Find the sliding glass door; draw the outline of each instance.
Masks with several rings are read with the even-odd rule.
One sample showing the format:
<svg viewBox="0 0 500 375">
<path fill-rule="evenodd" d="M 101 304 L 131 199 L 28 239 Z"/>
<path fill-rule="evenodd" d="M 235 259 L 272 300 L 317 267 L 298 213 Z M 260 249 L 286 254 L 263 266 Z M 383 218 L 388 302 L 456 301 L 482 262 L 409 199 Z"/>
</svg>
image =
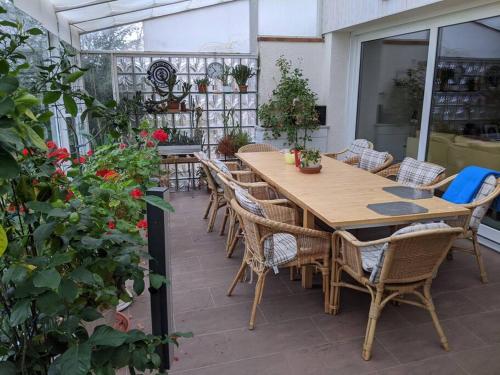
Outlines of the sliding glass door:
<svg viewBox="0 0 500 375">
<path fill-rule="evenodd" d="M 387 151 L 393 155 L 396 161 L 400 161 L 406 156 L 417 157 L 425 82 L 429 41 L 429 30 L 363 42 L 361 46 L 361 59 L 356 134 L 356 138 L 364 138 L 373 142 L 376 150 Z"/>
<path fill-rule="evenodd" d="M 493 17 L 439 28 L 437 54 L 432 96 L 432 104 L 427 147 L 427 160 L 445 166 L 448 175 L 455 174 L 467 166 L 474 165 L 500 170 L 500 17 Z M 500 207 L 493 205 L 483 223 L 500 230 Z"/>
</svg>

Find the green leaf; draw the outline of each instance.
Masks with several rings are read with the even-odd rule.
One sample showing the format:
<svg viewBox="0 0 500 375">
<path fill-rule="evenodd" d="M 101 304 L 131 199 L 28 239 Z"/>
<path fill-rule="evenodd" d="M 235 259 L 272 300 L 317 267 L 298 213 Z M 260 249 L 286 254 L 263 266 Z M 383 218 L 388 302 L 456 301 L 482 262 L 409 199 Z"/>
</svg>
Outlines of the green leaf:
<svg viewBox="0 0 500 375">
<path fill-rule="evenodd" d="M 40 250 L 45 240 L 47 240 L 53 232 L 57 223 L 53 222 L 49 223 L 46 223 L 41 225 L 34 231 L 33 236 L 36 248 Z"/>
<path fill-rule="evenodd" d="M 0 91 L 6 94 L 10 94 L 17 90 L 19 86 L 19 81 L 17 78 L 9 76 L 5 76 L 1 78 L 0 79 Z"/>
<path fill-rule="evenodd" d="M 0 165 L 2 166 L 0 169 L 0 178 L 9 179 L 14 178 L 18 176 L 20 172 L 20 168 L 17 162 L 13 156 L 9 152 L 5 151 L 1 146 L 0 149 Z"/>
<path fill-rule="evenodd" d="M 24 300 L 16 303 L 12 309 L 10 319 L 10 323 L 12 326 L 16 326 L 20 324 L 21 324 L 28 319 L 31 313 L 30 306 L 30 300 Z"/>
<path fill-rule="evenodd" d="M 31 28 L 25 31 L 27 32 L 27 33 L 31 35 L 42 35 L 44 34 L 42 30 L 38 28 Z"/>
<path fill-rule="evenodd" d="M 9 71 L 10 66 L 9 65 L 8 61 L 4 59 L 0 59 L 0 73 L 3 74 L 7 74 Z"/>
<path fill-rule="evenodd" d="M 96 320 L 102 318 L 102 316 L 95 308 L 89 307 L 87 307 L 83 309 L 80 315 L 84 321 L 91 322 Z"/>
<path fill-rule="evenodd" d="M 63 94 L 63 100 L 65 108 L 68 113 L 74 117 L 76 117 L 78 110 L 77 105 L 73 97 L 67 94 Z"/>
<path fill-rule="evenodd" d="M 51 315 L 55 314 L 60 311 L 64 306 L 62 298 L 56 293 L 52 291 L 48 291 L 37 297 L 37 306 L 43 314 Z"/>
<path fill-rule="evenodd" d="M 28 107 L 32 107 L 39 104 L 39 102 L 38 98 L 31 94 L 26 93 L 19 97 L 15 99 L 15 104 L 19 106 Z"/>
<path fill-rule="evenodd" d="M 142 201 L 143 200 L 148 203 L 163 210 L 164 211 L 175 212 L 175 211 L 171 204 L 160 197 L 156 196 L 147 195 L 142 197 Z"/>
<path fill-rule="evenodd" d="M 11 128 L 15 126 L 16 126 L 16 121 L 13 119 L 7 118 L 3 118 L 1 119 L 0 120 L 0 128 Z"/>
<path fill-rule="evenodd" d="M 0 115 L 5 115 L 11 112 L 15 109 L 15 104 L 13 100 L 9 97 L 5 97 L 4 99 L 0 101 Z"/>
<path fill-rule="evenodd" d="M 116 330 L 109 326 L 102 325 L 95 328 L 93 333 L 89 340 L 92 345 L 100 345 L 104 346 L 117 347 L 123 344 L 127 339 L 128 335 L 122 332 Z"/>
<path fill-rule="evenodd" d="M 6 20 L 2 20 L 1 22 L 0 20 L 0 25 L 5 26 L 17 28 L 17 23 L 10 21 Z"/>
<path fill-rule="evenodd" d="M 54 269 L 49 269 L 47 270 L 43 270 L 36 273 L 33 279 L 33 283 L 35 287 L 44 288 L 57 289 L 59 286 L 61 281 L 61 277 L 58 271 Z"/>
<path fill-rule="evenodd" d="M 65 79 L 66 82 L 68 83 L 72 83 L 74 82 L 84 75 L 85 73 L 84 71 L 78 70 L 68 75 Z"/>
<path fill-rule="evenodd" d="M 71 273 L 71 277 L 74 281 L 79 282 L 90 285 L 95 285 L 96 283 L 94 276 L 94 274 L 82 266 L 80 266 Z"/>
<path fill-rule="evenodd" d="M 26 203 L 26 206 L 30 209 L 36 212 L 38 212 L 46 214 L 50 212 L 53 208 L 51 204 L 49 202 L 31 201 Z"/>
<path fill-rule="evenodd" d="M 49 91 L 44 94 L 43 101 L 44 104 L 50 104 L 54 103 L 58 101 L 62 94 L 60 91 Z"/>
<path fill-rule="evenodd" d="M 143 279 L 141 278 L 136 278 L 138 279 L 134 279 L 133 286 L 134 291 L 137 295 L 141 295 L 143 292 L 145 288 L 145 284 Z"/>
<path fill-rule="evenodd" d="M 163 276 L 158 274 L 150 274 L 149 276 L 150 284 L 152 288 L 157 289 L 161 288 L 162 285 L 167 283 L 167 279 Z"/>
<path fill-rule="evenodd" d="M 86 375 L 90 372 L 91 364 L 91 345 L 87 342 L 79 345 L 72 346 L 52 363 L 49 369 L 49 374 L 59 374 L 63 375 L 67 374 L 78 375 Z"/>
<path fill-rule="evenodd" d="M 28 138 L 33 145 L 34 146 L 41 150 L 46 151 L 47 147 L 44 141 L 38 134 L 34 129 L 29 126 L 26 126 L 25 129 L 27 133 Z"/>
<path fill-rule="evenodd" d="M 72 302 L 77 298 L 78 294 L 78 288 L 76 284 L 71 280 L 69 279 L 64 279 L 61 283 L 59 287 L 59 292 L 62 298 L 69 302 Z"/>
<path fill-rule="evenodd" d="M 48 214 L 49 217 L 55 217 L 64 218 L 68 217 L 70 213 L 65 209 L 59 208 L 53 208 Z"/>
<path fill-rule="evenodd" d="M 8 243 L 8 239 L 5 231 L 2 225 L 0 225 L 0 257 L 2 257 L 5 252 L 5 251 L 7 248 Z"/>
</svg>

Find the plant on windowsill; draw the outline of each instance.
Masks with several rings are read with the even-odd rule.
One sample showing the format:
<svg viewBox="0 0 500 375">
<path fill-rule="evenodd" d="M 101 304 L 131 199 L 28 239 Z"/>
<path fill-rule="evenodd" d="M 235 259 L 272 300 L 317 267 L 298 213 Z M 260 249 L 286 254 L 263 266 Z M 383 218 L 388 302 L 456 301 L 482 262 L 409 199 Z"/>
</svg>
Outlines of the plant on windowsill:
<svg viewBox="0 0 500 375">
<path fill-rule="evenodd" d="M 241 93 L 246 93 L 248 88 L 247 82 L 249 78 L 254 77 L 255 73 L 251 68 L 245 65 L 240 64 L 231 69 L 231 75 L 234 79 L 238 86 Z"/>
<path fill-rule="evenodd" d="M 275 62 L 281 74 L 280 80 L 277 86 L 273 91 L 270 100 L 259 107 L 258 115 L 263 127 L 267 130 L 267 135 L 277 140 L 282 134 L 286 135 L 288 145 L 293 149 L 306 148 L 307 141 L 311 141 L 311 133 L 319 128 L 318 119 L 318 115 L 316 109 L 317 95 L 310 89 L 308 80 L 304 78 L 301 70 L 297 68 L 292 69 L 291 62 L 282 56 Z"/>
<path fill-rule="evenodd" d="M 304 150 L 300 152 L 300 158 L 299 171 L 303 173 L 309 174 L 318 173 L 320 172 L 322 167 L 321 162 L 321 155 L 319 150 Z"/>
<path fill-rule="evenodd" d="M 206 93 L 207 91 L 207 89 L 210 83 L 210 81 L 208 77 L 203 77 L 205 78 L 200 78 L 195 80 L 195 84 L 197 85 L 199 94 L 200 93 Z"/>
<path fill-rule="evenodd" d="M 235 111 L 232 107 L 227 113 L 223 115 L 224 131 L 224 135 L 219 141 L 217 147 L 217 153 L 227 158 L 235 157 L 234 156 L 238 149 L 247 144 L 251 143 L 251 138 L 249 134 L 243 130 L 238 121 L 235 121 L 234 116 Z"/>
<path fill-rule="evenodd" d="M 232 92 L 232 88 L 230 83 L 229 81 L 231 74 L 231 67 L 227 66 L 224 66 L 223 70 L 221 73 L 220 79 L 223 87 L 223 92 Z"/>
</svg>

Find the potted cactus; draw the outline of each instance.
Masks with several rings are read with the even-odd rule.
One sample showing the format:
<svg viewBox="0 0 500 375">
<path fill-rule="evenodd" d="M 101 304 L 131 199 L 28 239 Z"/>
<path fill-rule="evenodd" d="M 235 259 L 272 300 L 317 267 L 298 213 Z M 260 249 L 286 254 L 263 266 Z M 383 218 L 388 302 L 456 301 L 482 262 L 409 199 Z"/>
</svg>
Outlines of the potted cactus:
<svg viewBox="0 0 500 375">
<path fill-rule="evenodd" d="M 210 82 L 209 78 L 207 77 L 203 77 L 205 78 L 200 78 L 195 80 L 195 82 L 198 87 L 198 92 L 201 93 L 205 93 L 207 92 L 207 88 Z"/>
<path fill-rule="evenodd" d="M 175 86 L 181 82 L 177 80 L 177 76 L 173 73 L 167 82 L 168 91 L 167 98 L 167 111 L 174 112 L 181 111 L 183 107 L 182 106 L 183 99 L 187 97 L 189 93 L 192 86 L 191 83 L 183 82 L 181 87 L 182 93 L 179 95 L 175 95 L 174 92 Z M 184 111 L 185 109 L 185 103 L 184 105 Z"/>
<path fill-rule="evenodd" d="M 229 79 L 231 75 L 231 68 L 228 66 L 224 66 L 223 70 L 221 74 L 220 79 L 222 83 L 223 88 L 223 92 L 232 92 L 232 88 L 230 82 L 229 84 Z"/>
<path fill-rule="evenodd" d="M 237 84 L 239 88 L 239 92 L 246 93 L 248 88 L 247 82 L 249 78 L 254 77 L 255 73 L 251 68 L 245 65 L 240 64 L 236 66 L 231 70 L 231 74 Z"/>
</svg>

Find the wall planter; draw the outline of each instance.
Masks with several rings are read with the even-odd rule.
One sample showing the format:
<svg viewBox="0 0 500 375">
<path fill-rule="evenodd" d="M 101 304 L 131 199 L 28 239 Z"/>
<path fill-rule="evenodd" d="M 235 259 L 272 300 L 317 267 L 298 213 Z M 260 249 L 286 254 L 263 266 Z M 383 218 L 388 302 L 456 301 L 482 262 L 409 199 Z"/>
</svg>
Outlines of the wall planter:
<svg viewBox="0 0 500 375">
<path fill-rule="evenodd" d="M 242 93 L 247 93 L 248 89 L 248 85 L 239 85 L 238 88 L 239 86 L 239 91 Z"/>
<path fill-rule="evenodd" d="M 287 143 L 287 139 L 285 134 L 281 134 L 283 135 L 275 140 L 272 136 L 272 132 L 260 126 L 256 126 L 255 131 L 255 143 L 265 143 L 273 145 L 279 149 L 291 147 Z M 321 126 L 316 130 L 308 133 L 310 133 L 312 140 L 306 143 L 306 148 L 311 149 L 318 149 L 322 152 L 326 152 L 328 139 L 329 126 Z M 303 136 L 303 131 L 299 132 L 299 137 Z"/>
<path fill-rule="evenodd" d="M 173 144 L 175 145 L 158 145 L 158 150 L 159 154 L 163 156 L 170 155 L 193 154 L 192 153 L 201 151 L 201 145 L 177 145 Z"/>
</svg>

